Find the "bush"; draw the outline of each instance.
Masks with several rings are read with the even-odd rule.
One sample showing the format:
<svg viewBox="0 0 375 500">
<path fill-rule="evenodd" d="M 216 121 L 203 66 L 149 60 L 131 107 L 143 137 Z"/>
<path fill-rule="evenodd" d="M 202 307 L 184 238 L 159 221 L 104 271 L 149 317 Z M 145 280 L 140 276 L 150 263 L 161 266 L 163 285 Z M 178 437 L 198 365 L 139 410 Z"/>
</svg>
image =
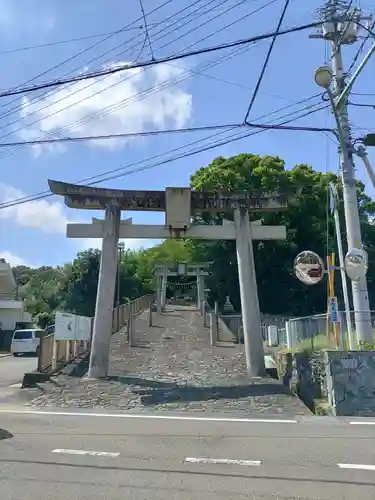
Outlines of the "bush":
<svg viewBox="0 0 375 500">
<path fill-rule="evenodd" d="M 329 349 L 334 349 L 335 347 L 334 340 L 331 336 L 329 339 L 326 335 L 320 335 L 299 341 L 293 349 L 284 348 L 279 351 L 284 352 L 305 352 L 309 353 L 323 351 Z"/>
</svg>

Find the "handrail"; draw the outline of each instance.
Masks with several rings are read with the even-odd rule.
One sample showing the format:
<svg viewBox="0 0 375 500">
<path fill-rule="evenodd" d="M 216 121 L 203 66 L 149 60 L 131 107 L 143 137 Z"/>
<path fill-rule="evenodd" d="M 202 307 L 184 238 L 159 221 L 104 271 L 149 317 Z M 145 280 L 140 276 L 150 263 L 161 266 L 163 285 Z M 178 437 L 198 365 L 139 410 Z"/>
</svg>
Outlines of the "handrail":
<svg viewBox="0 0 375 500">
<path fill-rule="evenodd" d="M 40 347 L 38 357 L 38 371 L 43 372 L 51 373 L 62 367 L 74 359 L 89 352 L 91 348 L 91 339 L 93 330 L 94 316 L 91 320 L 91 332 L 90 341 L 55 340 L 54 334 L 46 335 L 40 339 Z M 126 325 L 131 326 L 133 317 L 149 307 L 155 296 L 150 294 L 135 299 L 127 303 L 113 309 L 112 324 L 112 334 L 116 333 Z"/>
</svg>

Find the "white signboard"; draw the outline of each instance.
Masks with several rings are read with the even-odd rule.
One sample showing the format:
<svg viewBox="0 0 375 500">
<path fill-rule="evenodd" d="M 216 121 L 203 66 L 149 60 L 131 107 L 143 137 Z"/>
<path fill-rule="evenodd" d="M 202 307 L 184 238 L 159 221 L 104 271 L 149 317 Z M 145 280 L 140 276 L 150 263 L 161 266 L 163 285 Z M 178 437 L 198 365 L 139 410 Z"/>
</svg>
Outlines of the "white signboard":
<svg viewBox="0 0 375 500">
<path fill-rule="evenodd" d="M 76 316 L 76 336 L 75 340 L 82 340 L 89 341 L 91 336 L 91 318 L 89 317 L 80 316 Z"/>
<path fill-rule="evenodd" d="M 55 321 L 55 340 L 90 340 L 91 330 L 91 318 L 75 315 L 70 313 L 60 312 L 56 312 Z"/>
</svg>

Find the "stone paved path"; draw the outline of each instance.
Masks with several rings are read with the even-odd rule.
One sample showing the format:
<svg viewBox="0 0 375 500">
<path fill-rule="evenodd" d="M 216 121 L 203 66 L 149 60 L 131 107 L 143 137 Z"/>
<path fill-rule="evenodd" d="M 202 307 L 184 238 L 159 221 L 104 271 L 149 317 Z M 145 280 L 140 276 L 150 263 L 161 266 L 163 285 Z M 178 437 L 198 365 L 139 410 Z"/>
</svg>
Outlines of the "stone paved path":
<svg viewBox="0 0 375 500">
<path fill-rule="evenodd" d="M 177 306 L 170 307 L 165 314 L 154 314 L 154 326 L 148 327 L 148 313 L 144 313 L 136 320 L 136 331 L 131 349 L 124 341 L 124 334 L 118 333 L 112 337 L 110 367 L 108 379 L 96 381 L 61 374 L 42 386 L 44 394 L 30 404 L 43 407 L 48 406 L 89 408 L 98 407 L 137 412 L 163 411 L 220 412 L 253 417 L 306 415 L 310 413 L 300 400 L 291 394 L 276 380 L 269 378 L 251 381 L 246 373 L 243 346 L 221 347 L 210 347 L 209 342 L 209 329 L 203 327 L 203 322 L 196 310 Z"/>
</svg>

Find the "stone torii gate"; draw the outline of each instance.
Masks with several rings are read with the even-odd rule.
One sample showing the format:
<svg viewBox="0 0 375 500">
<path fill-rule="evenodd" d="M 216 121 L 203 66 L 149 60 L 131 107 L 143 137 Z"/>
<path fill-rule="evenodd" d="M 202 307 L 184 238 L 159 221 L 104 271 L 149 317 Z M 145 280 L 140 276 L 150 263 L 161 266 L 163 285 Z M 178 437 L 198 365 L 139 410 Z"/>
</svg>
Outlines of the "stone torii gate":
<svg viewBox="0 0 375 500">
<path fill-rule="evenodd" d="M 185 187 L 168 187 L 163 191 L 136 191 L 100 188 L 48 180 L 51 193 L 64 196 L 66 206 L 77 209 L 105 210 L 105 220 L 95 219 L 92 224 L 67 224 L 67 236 L 71 238 L 102 238 L 102 248 L 89 372 L 88 377 L 106 377 L 108 368 L 110 343 L 112 331 L 112 312 L 114 300 L 117 266 L 116 252 L 119 238 L 123 239 L 134 238 L 141 239 L 192 238 L 206 240 L 235 240 L 236 242 L 246 362 L 249 374 L 253 376 L 263 376 L 265 371 L 264 354 L 253 252 L 252 240 L 281 240 L 286 238 L 286 226 L 262 226 L 259 221 L 250 223 L 249 212 L 261 212 L 280 211 L 287 206 L 285 197 L 277 193 L 258 192 L 237 194 L 215 192 L 211 193 L 194 191 Z M 165 211 L 165 225 L 133 225 L 129 219 L 121 221 L 121 210 L 128 211 Z M 193 225 L 192 216 L 206 212 L 217 214 L 234 214 L 234 222 L 227 222 L 222 225 Z"/>
<path fill-rule="evenodd" d="M 160 313 L 166 304 L 167 281 L 169 276 L 174 276 L 178 277 L 187 276 L 196 277 L 197 293 L 197 307 L 203 315 L 204 302 L 205 276 L 210 275 L 206 270 L 213 262 L 199 263 L 191 263 L 179 262 L 176 266 L 172 266 L 164 264 L 155 264 L 156 286 L 156 297 L 157 311 Z"/>
</svg>

